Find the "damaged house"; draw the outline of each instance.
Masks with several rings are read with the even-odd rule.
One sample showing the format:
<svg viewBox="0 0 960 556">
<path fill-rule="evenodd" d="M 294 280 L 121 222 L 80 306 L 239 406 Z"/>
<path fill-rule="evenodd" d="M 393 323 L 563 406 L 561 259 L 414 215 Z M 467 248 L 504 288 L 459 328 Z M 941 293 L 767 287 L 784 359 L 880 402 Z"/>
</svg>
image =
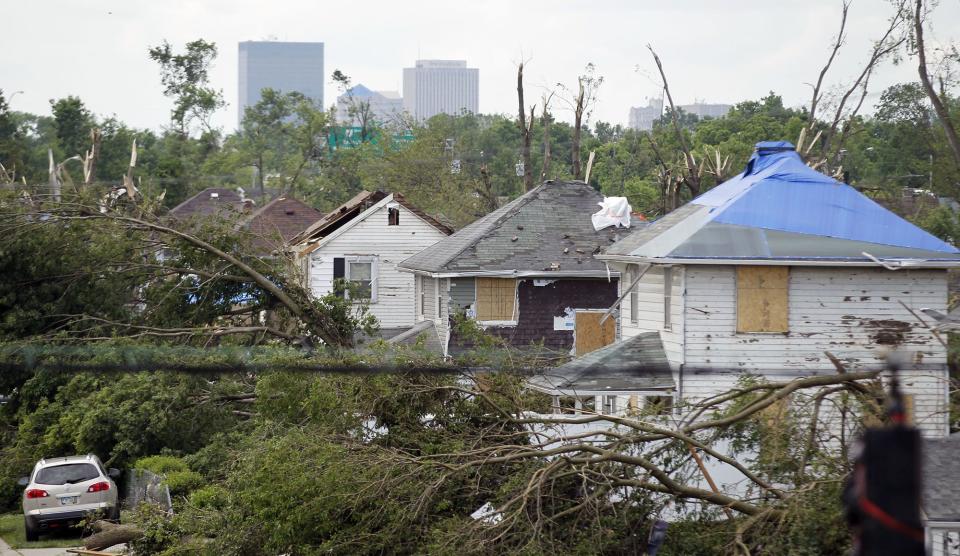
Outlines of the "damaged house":
<svg viewBox="0 0 960 556">
<path fill-rule="evenodd" d="M 624 229 L 613 226 L 597 231 L 591 220 L 604 196 L 583 182 L 548 181 L 403 262 L 398 269 L 414 273 L 416 294 L 415 314 L 418 323 L 432 323 L 445 356 L 468 347 L 468 340 L 459 337 L 451 323 L 457 313 L 474 320 L 488 332 L 499 336 L 516 348 L 544 348 L 555 352 L 583 354 L 614 342 L 618 335 L 616 318 L 600 323 L 601 316 L 619 297 L 619 277 L 593 256 L 627 233 Z M 641 223 L 633 217 L 634 226 Z"/>
<path fill-rule="evenodd" d="M 414 326 L 414 277 L 408 273 L 397 271 L 398 263 L 447 237 L 452 230 L 414 206 L 398 193 L 368 192 L 364 191 L 326 215 L 292 240 L 296 252 L 302 260 L 305 278 L 311 292 L 318 298 L 335 291 L 335 281 L 341 279 L 354 284 L 352 291 L 338 290 L 342 296 L 361 296 L 381 325 L 385 338 Z"/>
<path fill-rule="evenodd" d="M 628 234 L 596 257 L 624 275 L 624 291 L 617 308 L 623 339 L 656 334 L 670 369 L 676 400 L 699 400 L 731 389 L 746 373 L 776 380 L 838 372 L 828 352 L 847 368 L 859 370 L 883 369 L 887 352 L 895 349 L 911 358 L 900 374 L 911 417 L 927 436 L 943 436 L 949 428 L 947 350 L 916 316 L 923 307 L 946 314 L 948 300 L 947 269 L 960 266 L 959 250 L 890 212 L 851 187 L 807 167 L 789 142 L 760 142 L 745 171 L 647 226 Z"/>
</svg>

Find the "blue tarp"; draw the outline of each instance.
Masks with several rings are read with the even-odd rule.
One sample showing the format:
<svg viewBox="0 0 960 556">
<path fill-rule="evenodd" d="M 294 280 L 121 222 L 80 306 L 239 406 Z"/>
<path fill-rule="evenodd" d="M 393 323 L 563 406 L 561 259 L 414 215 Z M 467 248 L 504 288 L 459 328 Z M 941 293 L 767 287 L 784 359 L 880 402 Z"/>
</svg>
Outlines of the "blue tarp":
<svg viewBox="0 0 960 556">
<path fill-rule="evenodd" d="M 757 144 L 757 149 L 744 172 L 690 202 L 711 208 L 711 222 L 827 237 L 953 254 L 960 251 L 881 206 L 849 186 L 820 173 L 805 165 L 790 142 L 765 142 Z"/>
</svg>

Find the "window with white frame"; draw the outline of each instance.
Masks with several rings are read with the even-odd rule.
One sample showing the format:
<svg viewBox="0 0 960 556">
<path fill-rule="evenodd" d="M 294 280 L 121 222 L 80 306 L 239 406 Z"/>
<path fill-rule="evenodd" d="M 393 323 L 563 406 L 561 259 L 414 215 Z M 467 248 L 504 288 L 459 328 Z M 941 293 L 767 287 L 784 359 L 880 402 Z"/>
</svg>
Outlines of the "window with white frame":
<svg viewBox="0 0 960 556">
<path fill-rule="evenodd" d="M 604 395 L 603 398 L 603 406 L 602 413 L 605 415 L 615 415 L 617 412 L 617 395 Z"/>
<path fill-rule="evenodd" d="M 347 293 L 347 297 L 357 300 L 367 300 L 373 304 L 377 301 L 377 257 L 367 256 L 369 257 L 346 257 L 345 274 L 344 279 L 351 284 L 352 288 Z"/>
</svg>

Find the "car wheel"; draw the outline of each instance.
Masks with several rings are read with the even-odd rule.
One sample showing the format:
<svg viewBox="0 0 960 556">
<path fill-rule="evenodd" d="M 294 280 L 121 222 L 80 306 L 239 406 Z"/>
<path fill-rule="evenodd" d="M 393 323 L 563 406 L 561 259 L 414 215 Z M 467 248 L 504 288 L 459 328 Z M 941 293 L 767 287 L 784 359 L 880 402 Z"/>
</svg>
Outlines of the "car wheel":
<svg viewBox="0 0 960 556">
<path fill-rule="evenodd" d="M 32 524 L 30 518 L 24 517 L 25 536 L 25 540 L 29 542 L 34 542 L 39 540 L 40 534 L 36 527 Z"/>
</svg>

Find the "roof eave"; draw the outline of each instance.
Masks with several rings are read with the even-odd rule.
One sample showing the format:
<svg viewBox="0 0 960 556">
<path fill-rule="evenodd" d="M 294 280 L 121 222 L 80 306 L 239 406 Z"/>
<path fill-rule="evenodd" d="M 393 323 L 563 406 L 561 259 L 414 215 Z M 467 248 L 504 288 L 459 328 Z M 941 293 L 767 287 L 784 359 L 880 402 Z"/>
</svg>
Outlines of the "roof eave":
<svg viewBox="0 0 960 556">
<path fill-rule="evenodd" d="M 680 265 L 748 265 L 781 266 L 850 267 L 884 267 L 870 259 L 857 260 L 825 259 L 773 259 L 751 258 L 681 258 L 599 254 L 594 256 L 599 260 L 632 264 L 640 263 L 647 264 Z M 879 260 L 902 269 L 929 268 L 960 268 L 960 260 L 887 259 Z M 910 264 L 900 264 L 900 261 L 909 261 Z"/>
<path fill-rule="evenodd" d="M 538 278 L 551 279 L 574 278 L 605 278 L 609 276 L 619 276 L 619 272 L 613 270 L 609 272 L 603 270 L 591 271 L 582 271 L 514 270 L 470 271 L 469 272 L 435 271 L 406 267 L 398 265 L 396 270 L 437 278 L 480 277 Z"/>
</svg>

